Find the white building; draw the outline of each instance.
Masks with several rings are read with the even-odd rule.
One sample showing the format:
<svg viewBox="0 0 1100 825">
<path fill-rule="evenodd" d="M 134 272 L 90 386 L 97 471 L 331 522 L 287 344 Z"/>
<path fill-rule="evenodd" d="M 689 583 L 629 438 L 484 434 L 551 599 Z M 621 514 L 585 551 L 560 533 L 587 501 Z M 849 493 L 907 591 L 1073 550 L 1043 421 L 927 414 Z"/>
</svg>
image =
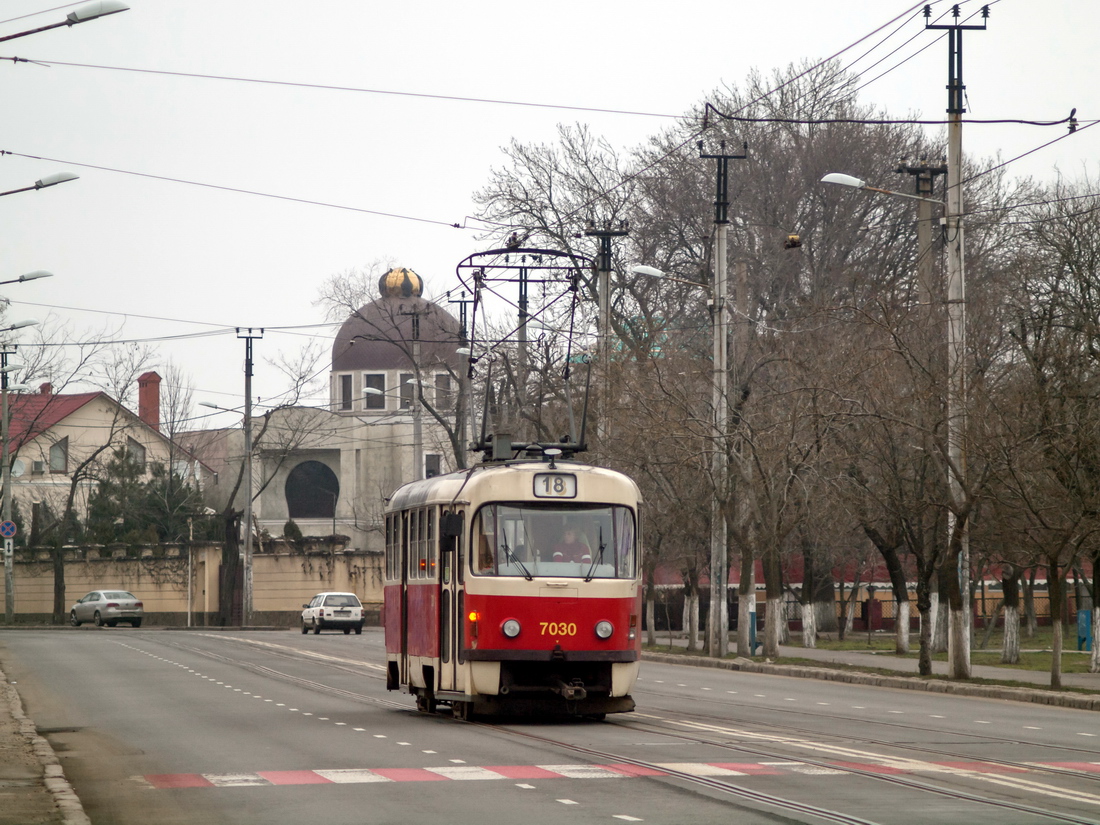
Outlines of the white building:
<svg viewBox="0 0 1100 825">
<path fill-rule="evenodd" d="M 458 321 L 435 304 L 422 298 L 423 283 L 419 275 L 405 268 L 393 268 L 379 279 L 380 297 L 352 313 L 340 329 L 333 344 L 328 409 L 286 407 L 252 419 L 255 445 L 253 515 L 260 531 L 278 538 L 291 518 L 306 536 L 347 535 L 350 548 L 382 551 L 384 543 L 381 531 L 383 501 L 400 485 L 417 477 L 447 472 L 455 467 L 455 425 L 461 334 Z M 191 434 L 187 442 L 206 462 L 218 469 L 217 485 L 207 485 L 213 506 L 223 506 L 237 479 L 243 450 L 243 433 L 236 429 Z M 243 510 L 243 495 L 237 495 L 237 506 Z"/>
</svg>

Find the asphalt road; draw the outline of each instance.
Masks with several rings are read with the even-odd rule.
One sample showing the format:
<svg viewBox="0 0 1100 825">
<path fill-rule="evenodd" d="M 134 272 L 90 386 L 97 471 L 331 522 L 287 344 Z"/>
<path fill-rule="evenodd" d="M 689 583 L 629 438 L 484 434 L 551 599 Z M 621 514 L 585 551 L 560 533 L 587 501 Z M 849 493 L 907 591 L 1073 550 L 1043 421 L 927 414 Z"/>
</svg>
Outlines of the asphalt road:
<svg viewBox="0 0 1100 825">
<path fill-rule="evenodd" d="M 7 676 L 16 681 L 28 714 L 53 746 L 95 825 L 348 822 L 365 823 L 451 822 L 702 823 L 998 823 L 1100 822 L 1100 726 L 1091 712 L 645 662 L 636 692 L 638 713 L 608 717 L 604 723 L 551 720 L 481 724 L 416 714 L 411 697 L 384 690 L 382 633 L 367 628 L 363 635 L 141 630 L 122 628 L 8 633 L 3 638 Z"/>
</svg>

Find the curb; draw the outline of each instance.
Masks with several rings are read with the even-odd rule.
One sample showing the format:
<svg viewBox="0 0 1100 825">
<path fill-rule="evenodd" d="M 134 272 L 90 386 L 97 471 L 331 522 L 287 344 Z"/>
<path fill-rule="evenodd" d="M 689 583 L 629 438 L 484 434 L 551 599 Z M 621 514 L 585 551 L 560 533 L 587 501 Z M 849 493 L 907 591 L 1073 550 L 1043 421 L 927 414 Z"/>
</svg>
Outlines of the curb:
<svg viewBox="0 0 1100 825">
<path fill-rule="evenodd" d="M 10 685 L 4 672 L 0 669 L 0 680 L 3 684 L 4 699 L 18 727 L 20 733 L 31 747 L 43 769 L 43 783 L 51 795 L 65 825 L 92 825 L 75 791 L 65 776 L 61 765 L 49 742 L 38 734 L 35 723 L 25 715 L 20 697 L 14 687 Z"/>
<path fill-rule="evenodd" d="M 1090 696 L 1080 694 L 1032 688 L 1020 688 L 991 685 L 979 685 L 937 679 L 933 680 L 904 676 L 885 676 L 867 673 L 812 667 L 759 663 L 743 658 L 721 660 L 685 655 L 643 652 L 642 659 L 672 664 L 765 674 L 898 689 L 919 690 L 970 697 L 1032 703 L 1100 712 L 1100 695 Z"/>
</svg>

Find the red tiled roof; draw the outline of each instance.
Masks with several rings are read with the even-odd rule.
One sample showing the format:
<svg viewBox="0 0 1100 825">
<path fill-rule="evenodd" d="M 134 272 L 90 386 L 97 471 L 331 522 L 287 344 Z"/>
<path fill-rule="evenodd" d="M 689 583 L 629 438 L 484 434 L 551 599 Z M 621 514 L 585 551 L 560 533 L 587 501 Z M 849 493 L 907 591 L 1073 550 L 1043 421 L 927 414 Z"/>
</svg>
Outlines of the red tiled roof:
<svg viewBox="0 0 1100 825">
<path fill-rule="evenodd" d="M 15 450 L 42 434 L 96 398 L 102 396 L 107 397 L 105 393 L 99 392 L 74 394 L 12 393 L 8 395 L 9 411 L 9 445 Z"/>
</svg>

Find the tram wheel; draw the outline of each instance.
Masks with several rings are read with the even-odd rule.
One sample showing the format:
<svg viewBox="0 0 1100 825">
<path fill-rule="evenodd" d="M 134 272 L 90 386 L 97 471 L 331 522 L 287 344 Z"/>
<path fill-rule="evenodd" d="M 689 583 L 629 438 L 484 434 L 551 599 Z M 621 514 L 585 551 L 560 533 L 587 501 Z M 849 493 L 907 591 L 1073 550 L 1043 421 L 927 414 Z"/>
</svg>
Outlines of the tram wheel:
<svg viewBox="0 0 1100 825">
<path fill-rule="evenodd" d="M 416 694 L 416 707 L 418 712 L 429 714 L 435 713 L 436 709 L 436 703 L 433 695 L 425 691 Z"/>
<path fill-rule="evenodd" d="M 469 721 L 470 717 L 470 703 L 466 702 L 456 702 L 458 701 L 452 703 L 452 717 L 461 721 Z"/>
</svg>

